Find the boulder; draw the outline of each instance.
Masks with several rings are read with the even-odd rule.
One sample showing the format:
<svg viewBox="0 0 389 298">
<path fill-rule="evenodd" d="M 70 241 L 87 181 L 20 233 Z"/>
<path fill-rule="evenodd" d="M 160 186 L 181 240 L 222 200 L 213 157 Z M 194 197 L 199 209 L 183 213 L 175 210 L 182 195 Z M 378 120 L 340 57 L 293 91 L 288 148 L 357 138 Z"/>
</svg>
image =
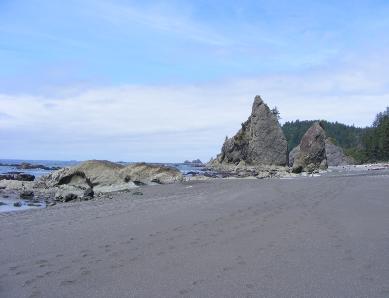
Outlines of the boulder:
<svg viewBox="0 0 389 298">
<path fill-rule="evenodd" d="M 181 182 L 183 178 L 181 173 L 177 169 L 161 165 L 157 165 L 142 163 L 135 164 L 131 164 L 120 170 L 120 177 L 126 182 L 132 182 L 139 185 L 145 184 L 145 185 L 154 183 L 163 184 L 168 184 L 177 182 Z"/>
<path fill-rule="evenodd" d="M 79 198 L 78 195 L 72 193 L 68 193 L 68 195 L 67 193 L 63 199 L 63 202 L 67 202 L 71 201 L 76 200 Z"/>
<path fill-rule="evenodd" d="M 233 138 L 226 138 L 220 154 L 207 165 L 210 167 L 216 169 L 220 168 L 220 165 L 227 164 L 232 164 L 237 165 L 243 161 L 247 166 L 261 166 L 268 165 L 285 166 L 288 164 L 287 145 L 287 141 L 281 128 L 276 114 L 270 110 L 268 106 L 263 101 L 260 96 L 256 96 L 252 108 L 252 112 L 247 121 L 243 123 L 241 128 Z"/>
<path fill-rule="evenodd" d="M 345 154 L 342 148 L 334 144 L 332 140 L 328 137 L 325 141 L 325 149 L 327 161 L 328 166 L 339 166 L 356 164 L 356 162 L 352 157 L 345 155 Z M 300 145 L 297 145 L 289 154 L 289 164 L 292 168 L 294 162 L 300 151 Z"/>
<path fill-rule="evenodd" d="M 78 165 L 68 168 L 64 168 L 56 171 L 43 178 L 46 185 L 50 187 L 64 185 L 69 185 L 83 189 L 85 189 L 99 185 L 110 185 L 118 183 L 120 181 L 119 172 L 125 166 L 107 161 L 92 160 L 90 161 L 86 161 Z"/>
<path fill-rule="evenodd" d="M 21 172 L 8 172 L 4 174 L 0 174 L 0 180 L 9 180 L 26 181 L 33 181 L 35 180 L 35 176 L 30 174 L 26 174 Z"/>
<path fill-rule="evenodd" d="M 327 138 L 325 142 L 325 146 L 328 165 L 329 166 L 336 166 L 351 165 L 356 163 L 356 162 L 352 157 L 345 155 L 345 154 L 342 148 L 334 144 L 334 142 L 329 138 Z"/>
<path fill-rule="evenodd" d="M 289 166 L 292 167 L 294 162 L 294 161 L 298 155 L 300 151 L 300 145 L 298 145 L 292 149 L 289 154 Z"/>
<path fill-rule="evenodd" d="M 26 191 L 22 191 L 20 194 L 20 198 L 23 199 L 30 200 L 34 198 L 34 192 L 32 191 L 24 190 Z"/>
<path fill-rule="evenodd" d="M 87 200 L 92 199 L 94 196 L 94 192 L 92 188 L 89 188 L 85 190 L 83 194 L 83 198 Z"/>
<path fill-rule="evenodd" d="M 138 185 L 158 183 L 162 184 L 178 182 L 182 180 L 182 175 L 178 170 L 161 165 L 154 165 L 143 163 L 137 164 L 133 164 L 126 166 L 106 161 L 93 160 L 84 162 L 76 166 L 69 168 L 64 168 L 54 172 L 42 178 L 40 182 L 45 187 L 58 189 L 56 197 L 65 197 L 66 193 L 73 193 L 80 197 L 84 197 L 85 193 L 91 194 L 127 190 Z"/>
<path fill-rule="evenodd" d="M 303 171 L 309 172 L 313 172 L 320 169 L 325 169 L 328 167 L 325 146 L 326 135 L 323 128 L 319 122 L 315 122 L 308 130 L 304 135 L 299 145 L 300 149 L 294 158 L 292 171 L 295 173 L 299 173 Z"/>
</svg>

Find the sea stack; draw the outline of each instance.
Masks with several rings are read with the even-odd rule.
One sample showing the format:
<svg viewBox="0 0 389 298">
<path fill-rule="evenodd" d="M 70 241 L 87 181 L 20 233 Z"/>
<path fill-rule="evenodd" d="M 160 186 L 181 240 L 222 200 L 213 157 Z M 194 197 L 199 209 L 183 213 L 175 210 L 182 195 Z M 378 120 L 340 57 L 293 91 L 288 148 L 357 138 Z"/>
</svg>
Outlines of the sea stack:
<svg viewBox="0 0 389 298">
<path fill-rule="evenodd" d="M 338 166 L 351 165 L 356 163 L 356 162 L 352 157 L 345 154 L 343 149 L 335 144 L 334 141 L 329 138 L 327 138 L 325 142 L 326 155 L 327 159 L 328 166 Z"/>
<path fill-rule="evenodd" d="M 235 136 L 226 139 L 222 147 L 221 153 L 215 159 L 210 162 L 211 167 L 216 168 L 222 165 L 269 166 L 285 166 L 288 164 L 287 141 L 278 120 L 277 116 L 263 101 L 260 96 L 256 96 L 252 108 L 252 113 L 246 122 L 242 123 L 242 126 Z"/>
<path fill-rule="evenodd" d="M 294 158 L 292 171 L 295 173 L 299 173 L 303 171 L 309 172 L 313 172 L 320 169 L 327 169 L 328 165 L 325 147 L 326 139 L 326 134 L 323 128 L 319 122 L 315 122 L 308 130 L 304 135 L 299 145 L 299 150 L 296 150 Z"/>
</svg>

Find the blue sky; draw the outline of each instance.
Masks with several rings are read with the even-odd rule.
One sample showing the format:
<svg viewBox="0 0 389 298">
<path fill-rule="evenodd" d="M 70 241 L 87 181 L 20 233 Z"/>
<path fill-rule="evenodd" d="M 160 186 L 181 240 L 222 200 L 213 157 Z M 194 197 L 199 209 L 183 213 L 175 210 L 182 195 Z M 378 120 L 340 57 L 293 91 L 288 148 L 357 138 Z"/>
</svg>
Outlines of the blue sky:
<svg viewBox="0 0 389 298">
<path fill-rule="evenodd" d="M 107 1 L 92 0 L 64 1 L 48 0 L 12 1 L 0 0 L 0 158 L 77 159 L 101 158 L 115 160 L 176 161 L 199 157 L 206 160 L 218 152 L 225 136 L 233 134 L 247 117 L 254 96 L 259 93 L 270 106 L 278 106 L 283 120 L 322 118 L 362 126 L 369 125 L 377 112 L 383 110 L 389 102 L 389 5 L 387 1 Z"/>
</svg>

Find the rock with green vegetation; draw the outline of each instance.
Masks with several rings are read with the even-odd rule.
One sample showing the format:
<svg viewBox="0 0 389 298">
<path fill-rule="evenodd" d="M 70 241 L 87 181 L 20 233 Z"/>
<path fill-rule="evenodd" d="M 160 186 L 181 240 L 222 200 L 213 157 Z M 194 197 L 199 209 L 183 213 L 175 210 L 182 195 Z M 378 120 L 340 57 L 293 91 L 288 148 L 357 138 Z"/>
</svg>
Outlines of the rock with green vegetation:
<svg viewBox="0 0 389 298">
<path fill-rule="evenodd" d="M 278 115 L 271 111 L 267 105 L 263 101 L 260 96 L 256 96 L 252 108 L 252 113 L 246 122 L 242 123 L 242 126 L 235 136 L 226 139 L 222 147 L 221 153 L 216 158 L 208 163 L 208 166 L 217 170 L 225 167 L 224 166 L 244 164 L 248 166 L 286 166 L 288 163 L 287 146 L 287 142 L 278 120 Z"/>
</svg>

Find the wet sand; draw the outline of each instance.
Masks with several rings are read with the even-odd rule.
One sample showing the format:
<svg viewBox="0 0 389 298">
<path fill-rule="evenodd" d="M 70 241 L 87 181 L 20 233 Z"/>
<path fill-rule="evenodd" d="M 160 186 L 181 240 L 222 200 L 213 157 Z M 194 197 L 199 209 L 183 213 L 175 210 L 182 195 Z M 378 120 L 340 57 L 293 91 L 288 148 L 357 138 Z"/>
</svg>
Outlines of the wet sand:
<svg viewBox="0 0 389 298">
<path fill-rule="evenodd" d="M 292 179 L 242 180 L 216 180 L 140 188 L 144 195 L 121 194 L 113 199 L 62 204 L 46 209 L 0 214 L 0 297 L 389 297 L 389 176 L 386 171 L 378 174 L 347 177 L 319 177 Z"/>
</svg>

